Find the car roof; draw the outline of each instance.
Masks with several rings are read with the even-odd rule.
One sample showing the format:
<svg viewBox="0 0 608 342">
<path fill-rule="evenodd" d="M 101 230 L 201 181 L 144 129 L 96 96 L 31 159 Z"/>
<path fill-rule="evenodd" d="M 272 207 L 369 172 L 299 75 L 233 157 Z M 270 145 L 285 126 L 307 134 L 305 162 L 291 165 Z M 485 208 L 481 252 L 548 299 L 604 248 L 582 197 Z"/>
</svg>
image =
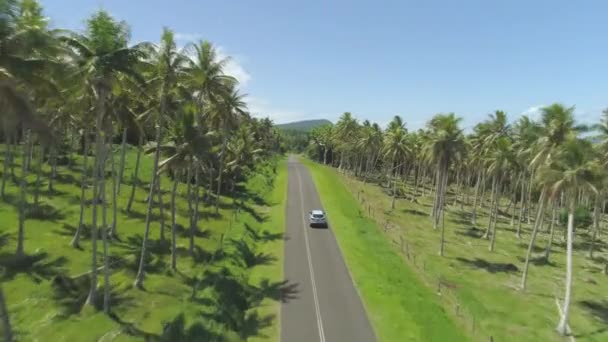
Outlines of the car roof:
<svg viewBox="0 0 608 342">
<path fill-rule="evenodd" d="M 321 210 L 312 210 L 312 212 L 310 213 L 318 215 L 320 214 L 324 214 L 325 213 Z"/>
</svg>

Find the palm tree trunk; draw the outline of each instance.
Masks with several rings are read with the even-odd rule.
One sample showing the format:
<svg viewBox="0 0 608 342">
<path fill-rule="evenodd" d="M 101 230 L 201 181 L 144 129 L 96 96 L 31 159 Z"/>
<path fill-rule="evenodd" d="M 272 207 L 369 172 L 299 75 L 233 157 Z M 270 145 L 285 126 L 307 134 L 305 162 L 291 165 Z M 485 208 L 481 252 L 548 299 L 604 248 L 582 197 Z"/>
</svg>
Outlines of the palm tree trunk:
<svg viewBox="0 0 608 342">
<path fill-rule="evenodd" d="M 435 196 L 431 215 L 433 219 L 434 224 L 433 229 L 436 230 L 437 228 L 438 215 L 440 195 L 441 188 L 443 177 L 442 173 L 443 169 L 441 163 L 439 163 L 436 173 Z"/>
<path fill-rule="evenodd" d="M 547 262 L 549 261 L 552 244 L 554 236 L 555 221 L 556 217 L 557 205 L 557 201 L 553 201 L 552 206 L 552 215 L 550 225 L 550 234 L 545 251 L 545 259 Z"/>
<path fill-rule="evenodd" d="M 530 241 L 527 252 L 523 271 L 522 278 L 521 288 L 525 291 L 526 286 L 529 264 L 530 259 L 535 242 L 539 227 L 542 221 L 542 217 L 544 213 L 544 209 L 546 193 L 546 188 L 543 188 L 539 200 L 539 204 L 537 213 L 536 218 L 531 236 Z"/>
<path fill-rule="evenodd" d="M 102 209 L 102 223 L 101 227 L 103 255 L 104 271 L 104 290 L 103 307 L 104 313 L 109 314 L 110 312 L 110 297 L 109 274 L 109 266 L 108 243 L 107 234 L 108 236 L 107 215 L 107 199 L 105 177 L 106 154 L 104 151 L 102 158 L 102 168 L 101 166 L 102 175 L 99 180 L 99 186 L 101 195 Z M 108 150 L 113 161 L 113 156 L 111 150 L 111 144 L 108 148 L 104 141 L 104 150 Z"/>
<path fill-rule="evenodd" d="M 134 199 L 136 189 L 139 184 L 138 172 L 139 172 L 141 156 L 143 145 L 143 138 L 144 137 L 140 136 L 139 141 L 138 150 L 136 158 L 136 162 L 134 171 L 132 175 L 132 185 L 131 192 L 128 203 L 126 209 L 127 212 L 130 212 L 131 210 Z"/>
<path fill-rule="evenodd" d="M 194 210 L 191 217 L 190 228 L 190 237 L 189 252 L 192 257 L 194 255 L 195 239 L 194 241 L 195 233 L 197 228 L 198 220 L 198 213 L 200 198 L 200 190 L 199 192 L 200 184 L 200 178 L 199 174 L 200 174 L 199 170 L 195 170 L 195 179 L 194 194 L 195 192 L 194 199 Z"/>
<path fill-rule="evenodd" d="M 566 286 L 562 314 L 561 318 L 557 327 L 557 332 L 561 335 L 569 334 L 568 327 L 569 311 L 572 293 L 572 252 L 574 225 L 574 198 L 570 199 L 572 203 L 569 207 L 567 230 L 567 243 L 566 254 L 567 258 L 566 271 Z"/>
<path fill-rule="evenodd" d="M 39 202 L 39 198 L 40 186 L 42 174 L 42 167 L 44 155 L 44 149 L 42 145 L 40 145 L 38 155 L 37 168 L 37 172 L 35 185 L 34 192 L 34 203 L 37 205 Z"/>
<path fill-rule="evenodd" d="M 600 226 L 600 214 L 601 196 L 599 192 L 596 196 L 594 210 L 593 231 L 590 245 L 589 254 L 589 258 L 593 259 L 594 257 L 594 251 L 595 243 Z"/>
<path fill-rule="evenodd" d="M 495 174 L 493 177 L 491 193 L 488 221 L 488 225 L 485 232 L 483 236 L 484 239 L 488 239 L 490 235 L 490 232 L 493 220 L 493 216 L 495 215 L 494 211 L 496 199 L 497 177 Z"/>
<path fill-rule="evenodd" d="M 484 173 L 482 173 L 482 179 L 480 196 L 479 205 L 480 208 L 484 208 L 484 200 L 486 191 L 486 174 Z"/>
<path fill-rule="evenodd" d="M 89 144 L 88 133 L 88 129 L 85 129 L 83 161 L 82 172 L 81 188 L 80 205 L 80 210 L 79 223 L 76 229 L 75 234 L 70 244 L 73 248 L 80 248 L 79 242 L 82 228 L 83 228 L 84 222 L 85 205 L 86 199 L 85 195 L 86 191 L 87 175 L 87 167 Z M 93 177 L 95 177 L 95 166 L 93 169 Z"/>
<path fill-rule="evenodd" d="M 441 215 L 443 218 L 441 228 L 441 237 L 439 255 L 444 257 L 445 234 L 445 207 L 444 209 L 445 203 L 445 193 L 447 182 L 448 176 L 448 172 L 447 165 L 446 163 L 446 167 L 443 171 L 443 176 L 444 180 L 442 182 L 442 194 L 440 198 L 440 204 L 438 216 Z"/>
<path fill-rule="evenodd" d="M 26 160 L 27 160 L 29 153 L 31 134 L 28 129 L 24 136 L 24 148 L 23 153 L 22 172 L 20 182 L 20 190 L 19 213 L 19 218 L 18 235 L 16 252 L 16 256 L 20 258 L 24 256 L 24 236 L 25 216 L 25 212 L 27 203 L 26 194 L 26 179 L 28 171 Z"/>
<path fill-rule="evenodd" d="M 476 226 L 476 220 L 477 214 L 476 216 L 477 210 L 477 203 L 479 192 L 481 180 L 481 172 L 480 170 L 477 174 L 477 182 L 476 182 L 474 198 L 473 203 L 472 222 L 472 226 Z"/>
<path fill-rule="evenodd" d="M 493 219 L 491 216 L 492 228 L 491 237 L 491 241 L 489 246 L 489 250 L 490 252 L 494 251 L 495 244 L 496 238 L 496 232 L 497 232 L 496 228 L 498 213 L 498 204 L 501 192 L 500 190 L 501 188 L 501 177 L 497 175 L 496 186 L 496 190 L 495 188 L 496 193 L 495 195 L 494 206 L 490 209 L 494 211 Z"/>
<path fill-rule="evenodd" d="M 177 259 L 176 250 L 176 232 L 177 228 L 176 217 L 176 195 L 179 183 L 179 179 L 176 174 L 175 177 L 171 195 L 171 254 L 171 268 L 174 272 L 176 269 L 176 257 Z"/>
<path fill-rule="evenodd" d="M 228 136 L 227 121 L 224 121 L 223 134 L 223 138 L 219 163 L 218 172 L 217 198 L 215 204 L 215 209 L 216 215 L 219 211 L 220 195 L 221 195 L 222 179 L 226 150 L 228 140 Z M 198 195 L 198 188 L 197 190 L 196 189 Z"/>
<path fill-rule="evenodd" d="M 460 181 L 461 183 L 460 174 L 460 170 L 458 170 L 456 176 L 456 186 L 455 190 L 453 206 L 456 206 L 458 202 L 458 195 L 460 191 L 460 185 L 461 187 Z"/>
<path fill-rule="evenodd" d="M 112 223 L 110 231 L 110 237 L 112 238 L 116 237 L 117 233 L 116 229 L 117 225 L 117 193 L 120 186 L 120 180 L 117 175 L 114 155 L 111 149 L 110 151 L 111 161 L 112 183 L 112 198 L 113 212 Z"/>
<path fill-rule="evenodd" d="M 54 145 L 49 148 L 51 149 L 50 154 L 51 171 L 51 175 L 49 179 L 48 189 L 49 193 L 53 193 L 54 191 L 54 183 L 57 173 L 57 149 Z"/>
<path fill-rule="evenodd" d="M 31 131 L 30 134 L 28 149 L 29 152 L 26 159 L 26 170 L 29 172 L 31 169 L 31 164 L 33 159 L 34 147 L 34 140 L 31 135 Z"/>
<path fill-rule="evenodd" d="M 159 205 L 159 212 L 160 218 L 159 216 L 160 226 L 160 241 L 163 242 L 165 241 L 165 227 L 164 208 L 164 204 L 162 198 L 161 181 L 161 177 L 157 175 L 157 190 L 156 188 L 157 197 Z"/>
<path fill-rule="evenodd" d="M 394 169 L 393 178 L 393 194 L 392 198 L 391 209 L 395 209 L 395 205 L 397 193 L 397 168 Z M 394 166 L 394 162 L 393 160 L 393 164 Z"/>
<path fill-rule="evenodd" d="M 156 147 L 154 157 L 152 179 L 150 184 L 146 214 L 144 237 L 143 238 L 139 265 L 138 270 L 134 284 L 138 289 L 143 289 L 143 283 L 145 275 L 145 261 L 147 250 L 147 245 L 149 237 L 154 194 L 157 184 L 159 178 L 157 174 L 158 170 L 160 155 L 160 148 L 162 136 L 162 115 L 159 115 L 156 130 Z M 161 108 L 164 108 L 164 104 L 161 104 Z M 160 113 L 165 113 L 162 109 Z"/>
<path fill-rule="evenodd" d="M 525 197 L 524 199 L 525 194 L 526 184 L 524 179 L 524 175 L 522 173 L 522 178 L 520 198 L 520 208 L 519 212 L 517 229 L 516 234 L 517 239 L 521 239 L 521 231 L 524 211 L 525 203 Z"/>
<path fill-rule="evenodd" d="M 117 192 L 120 194 L 121 184 L 122 184 L 125 166 L 126 154 L 127 129 L 126 126 L 123 130 L 122 136 L 121 149 L 121 156 L 119 169 L 118 182 Z"/>
<path fill-rule="evenodd" d="M 97 211 L 99 184 L 104 176 L 103 169 L 104 155 L 105 135 L 102 129 L 103 118 L 105 114 L 105 88 L 103 85 L 98 87 L 97 91 L 98 97 L 97 102 L 96 125 L 96 148 L 94 174 L 92 216 L 92 225 L 91 229 L 92 243 L 92 249 L 91 253 L 92 257 L 91 264 L 91 282 L 89 294 L 86 301 L 86 304 L 95 306 L 97 290 L 97 277 L 98 273 L 97 266 L 97 237 L 98 233 L 97 220 Z"/>
<path fill-rule="evenodd" d="M 526 198 L 527 200 L 527 224 L 531 224 L 532 201 L 532 190 L 533 182 L 534 172 L 531 172 L 528 184 L 528 193 Z"/>
<path fill-rule="evenodd" d="M 2 287 L 0 287 L 0 319 L 2 323 L 2 328 L 4 339 L 4 341 L 9 342 L 13 342 L 12 328 L 11 327 L 7 306 Z"/>
<path fill-rule="evenodd" d="M 5 139 L 6 141 L 5 150 L 4 165 L 2 181 L 0 193 L 3 198 L 5 197 L 5 193 L 6 183 L 8 179 L 10 166 L 12 163 L 11 164 L 12 156 L 12 145 L 13 145 L 11 140 L 8 136 L 8 134 L 5 129 Z"/>
</svg>

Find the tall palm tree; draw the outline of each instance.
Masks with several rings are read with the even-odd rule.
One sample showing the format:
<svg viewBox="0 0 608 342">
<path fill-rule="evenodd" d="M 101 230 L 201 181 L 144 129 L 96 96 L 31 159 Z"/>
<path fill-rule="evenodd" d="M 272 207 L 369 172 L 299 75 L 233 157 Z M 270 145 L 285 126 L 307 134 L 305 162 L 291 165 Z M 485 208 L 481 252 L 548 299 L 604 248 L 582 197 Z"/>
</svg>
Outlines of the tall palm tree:
<svg viewBox="0 0 608 342">
<path fill-rule="evenodd" d="M 138 271 L 135 280 L 134 285 L 138 288 L 143 288 L 143 283 L 145 275 L 145 264 L 151 220 L 151 215 L 153 204 L 154 193 L 158 190 L 159 199 L 161 199 L 160 180 L 158 173 L 162 140 L 162 135 L 164 127 L 164 118 L 167 114 L 167 109 L 173 95 L 177 88 L 179 80 L 182 76 L 182 72 L 186 61 L 183 55 L 177 50 L 174 38 L 174 34 L 171 30 L 164 28 L 162 33 L 160 46 L 156 48 L 153 57 L 153 72 L 154 78 L 158 85 L 157 90 L 159 107 L 156 122 L 156 149 L 154 155 L 153 171 L 148 198 L 148 204 L 146 213 L 145 228 Z M 163 228 L 161 222 L 161 236 L 163 233 Z"/>
<path fill-rule="evenodd" d="M 384 157 L 389 160 L 393 178 L 393 189 L 391 209 L 395 209 L 395 204 L 397 193 L 397 184 L 398 174 L 402 163 L 404 163 L 410 152 L 408 144 L 409 143 L 406 129 L 405 129 L 403 124 L 401 125 L 396 125 L 391 129 L 388 130 L 385 136 L 384 147 Z"/>
<path fill-rule="evenodd" d="M 568 328 L 569 312 L 572 294 L 572 253 L 574 222 L 574 211 L 577 205 L 578 195 L 581 190 L 585 190 L 598 193 L 593 184 L 599 166 L 589 158 L 592 145 L 587 141 L 570 136 L 567 136 L 565 141 L 561 142 L 560 148 L 552 152 L 553 156 L 550 161 L 539 168 L 539 175 L 547 182 L 552 197 L 563 191 L 566 199 L 568 211 L 566 257 L 567 256 L 565 290 L 565 294 L 561 317 L 556 330 L 562 335 L 569 333 Z"/>
<path fill-rule="evenodd" d="M 247 116 L 246 112 L 247 108 L 244 99 L 246 95 L 242 94 L 236 88 L 234 84 L 228 87 L 227 92 L 221 92 L 216 99 L 212 101 L 212 105 L 208 107 L 207 117 L 210 121 L 211 125 L 216 131 L 221 133 L 221 149 L 219 155 L 218 178 L 215 207 L 217 213 L 219 207 L 222 185 L 222 178 L 224 171 L 224 167 L 226 156 L 226 150 L 231 129 L 235 129 L 243 117 Z"/>
<path fill-rule="evenodd" d="M 102 10 L 92 15 L 87 21 L 85 34 L 69 33 L 63 36 L 62 40 L 71 51 L 69 59 L 73 64 L 75 70 L 73 74 L 75 87 L 85 86 L 94 97 L 95 121 L 95 154 L 93 196 L 92 243 L 91 288 L 86 302 L 91 305 L 95 304 L 97 283 L 97 246 L 98 216 L 97 206 L 98 202 L 98 188 L 104 175 L 102 158 L 104 154 L 106 136 L 109 132 L 104 131 L 104 119 L 107 113 L 108 96 L 119 75 L 123 75 L 132 79 L 142 81 L 136 70 L 136 66 L 145 55 L 142 44 L 131 47 L 128 46 L 129 30 L 126 23 L 117 21 L 108 13 Z"/>
<path fill-rule="evenodd" d="M 461 119 L 453 113 L 447 114 L 438 114 L 432 118 L 428 125 L 431 132 L 426 147 L 426 154 L 430 161 L 434 163 L 437 167 L 437 172 L 436 194 L 434 208 L 435 215 L 433 219 L 435 228 L 436 228 L 442 215 L 444 215 L 445 198 L 447 190 L 448 176 L 448 171 L 452 163 L 462 157 L 465 151 L 465 142 L 462 130 L 459 126 Z M 445 232 L 444 234 L 445 226 L 443 222 L 441 230 L 441 238 L 440 242 L 439 255 L 443 256 L 444 252 Z"/>
<path fill-rule="evenodd" d="M 550 165 L 553 160 L 553 153 L 560 150 L 561 146 L 569 139 L 574 139 L 578 133 L 582 131 L 583 127 L 575 126 L 574 113 L 574 107 L 567 108 L 560 104 L 554 104 L 541 109 L 541 121 L 542 125 L 537 143 L 529 147 L 530 153 L 535 153 L 530 163 L 531 173 L 534 174 L 536 170 L 545 165 Z M 548 186 L 543 177 L 537 177 L 538 183 L 541 187 L 541 193 L 539 197 L 537 213 L 530 239 L 529 245 L 527 250 L 522 277 L 521 289 L 525 289 L 527 280 L 530 259 L 537 235 L 539 229 L 542 225 L 547 197 Z"/>
</svg>

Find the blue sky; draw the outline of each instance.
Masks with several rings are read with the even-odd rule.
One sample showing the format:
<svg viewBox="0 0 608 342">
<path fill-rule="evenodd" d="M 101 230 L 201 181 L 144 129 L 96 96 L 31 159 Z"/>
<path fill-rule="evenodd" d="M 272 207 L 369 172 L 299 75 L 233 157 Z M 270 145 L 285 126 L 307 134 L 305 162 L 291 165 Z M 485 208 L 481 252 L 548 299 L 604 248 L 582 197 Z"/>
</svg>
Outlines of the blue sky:
<svg viewBox="0 0 608 342">
<path fill-rule="evenodd" d="M 513 119 L 524 113 L 534 113 L 539 106 L 557 102 L 576 106 L 581 121 L 596 121 L 603 107 L 608 107 L 608 27 L 605 16 L 608 11 L 608 1 L 516 0 L 402 1 L 304 0 L 247 1 L 225 0 L 206 1 L 198 0 L 41 0 L 55 26 L 78 29 L 83 27 L 83 20 L 99 7 L 130 23 L 134 40 L 157 41 L 163 25 L 173 28 L 182 44 L 191 39 L 208 39 L 220 47 L 222 54 L 234 56 L 228 70 L 241 80 L 249 99 L 251 112 L 266 114 L 279 123 L 308 118 L 326 118 L 335 121 L 343 111 L 349 111 L 361 119 L 369 119 L 385 125 L 395 113 L 404 117 L 410 128 L 419 128 L 433 115 L 440 112 L 454 112 L 463 117 L 465 126 L 469 127 L 497 109 L 506 110 Z"/>
</svg>

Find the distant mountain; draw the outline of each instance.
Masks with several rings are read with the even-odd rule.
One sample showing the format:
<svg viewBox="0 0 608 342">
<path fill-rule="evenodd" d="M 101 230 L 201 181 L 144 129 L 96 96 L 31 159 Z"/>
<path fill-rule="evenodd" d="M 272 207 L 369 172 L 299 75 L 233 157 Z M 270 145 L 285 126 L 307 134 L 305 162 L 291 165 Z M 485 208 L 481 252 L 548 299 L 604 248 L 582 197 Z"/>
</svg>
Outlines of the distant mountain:
<svg viewBox="0 0 608 342">
<path fill-rule="evenodd" d="M 331 121 L 324 119 L 317 120 L 307 120 L 294 122 L 283 124 L 276 125 L 277 128 L 284 130 L 293 130 L 297 131 L 308 132 L 317 127 L 327 125 L 331 125 L 332 123 Z"/>
</svg>

